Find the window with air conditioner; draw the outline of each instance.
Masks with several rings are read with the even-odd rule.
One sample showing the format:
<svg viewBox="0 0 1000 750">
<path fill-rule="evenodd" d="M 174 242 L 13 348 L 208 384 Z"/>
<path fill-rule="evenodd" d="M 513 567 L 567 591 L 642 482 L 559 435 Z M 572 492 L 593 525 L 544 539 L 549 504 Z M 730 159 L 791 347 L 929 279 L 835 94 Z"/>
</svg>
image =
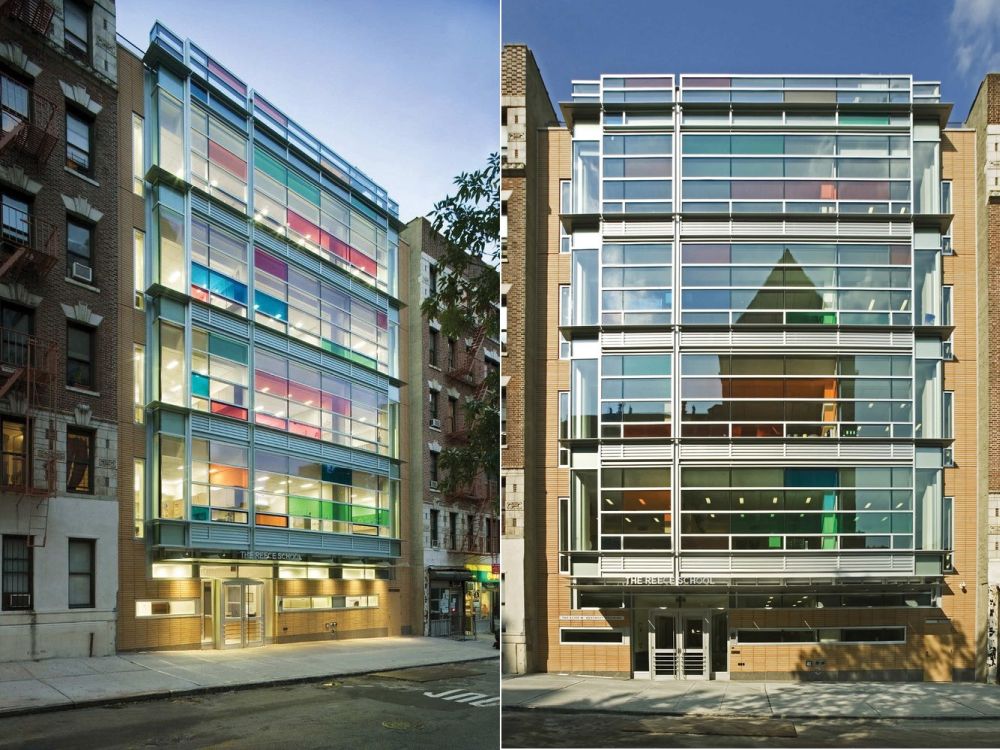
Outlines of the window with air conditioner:
<svg viewBox="0 0 1000 750">
<path fill-rule="evenodd" d="M 88 284 L 93 282 L 92 260 L 93 226 L 74 220 L 67 220 L 67 272 L 70 278 Z"/>
<path fill-rule="evenodd" d="M 33 608 L 33 570 L 32 549 L 29 545 L 27 536 L 5 534 L 2 539 L 2 561 L 0 561 L 0 592 L 2 592 L 2 610 L 25 610 Z"/>
</svg>

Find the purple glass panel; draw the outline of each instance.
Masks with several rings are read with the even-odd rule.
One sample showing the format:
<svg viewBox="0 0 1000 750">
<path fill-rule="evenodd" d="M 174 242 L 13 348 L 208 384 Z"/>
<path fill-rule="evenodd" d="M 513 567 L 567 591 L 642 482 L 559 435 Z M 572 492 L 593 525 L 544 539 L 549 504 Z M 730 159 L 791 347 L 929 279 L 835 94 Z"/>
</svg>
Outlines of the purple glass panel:
<svg viewBox="0 0 1000 750">
<path fill-rule="evenodd" d="M 265 253 L 260 248 L 255 248 L 255 267 L 273 275 L 287 282 L 287 265 L 283 262 Z"/>
<path fill-rule="evenodd" d="M 889 183 L 886 181 L 868 181 L 854 182 L 840 181 L 838 189 L 840 199 L 855 200 L 889 200 Z"/>
<path fill-rule="evenodd" d="M 731 184 L 731 194 L 733 199 L 781 199 L 784 193 L 783 182 L 779 181 L 734 181 Z"/>
</svg>

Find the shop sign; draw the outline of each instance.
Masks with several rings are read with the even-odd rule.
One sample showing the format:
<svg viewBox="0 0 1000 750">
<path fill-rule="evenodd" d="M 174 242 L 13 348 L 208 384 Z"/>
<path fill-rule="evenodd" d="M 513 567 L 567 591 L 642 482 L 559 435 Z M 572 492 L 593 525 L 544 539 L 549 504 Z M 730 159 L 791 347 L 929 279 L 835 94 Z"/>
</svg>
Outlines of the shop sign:
<svg viewBox="0 0 1000 750">
<path fill-rule="evenodd" d="M 493 563 L 492 566 L 492 575 L 497 576 L 500 574 L 500 564 L 498 563 Z"/>
<path fill-rule="evenodd" d="M 558 620 L 565 621 L 593 621 L 597 622 L 610 621 L 621 621 L 625 619 L 623 615 L 610 615 L 606 616 L 590 615 L 560 615 Z"/>
<path fill-rule="evenodd" d="M 302 561 L 302 553 L 278 552 L 239 551 L 238 555 L 239 559 L 250 560 L 275 561 Z"/>
<path fill-rule="evenodd" d="M 647 586 L 713 585 L 715 580 L 710 577 L 704 576 L 630 576 L 625 578 L 626 585 Z"/>
</svg>

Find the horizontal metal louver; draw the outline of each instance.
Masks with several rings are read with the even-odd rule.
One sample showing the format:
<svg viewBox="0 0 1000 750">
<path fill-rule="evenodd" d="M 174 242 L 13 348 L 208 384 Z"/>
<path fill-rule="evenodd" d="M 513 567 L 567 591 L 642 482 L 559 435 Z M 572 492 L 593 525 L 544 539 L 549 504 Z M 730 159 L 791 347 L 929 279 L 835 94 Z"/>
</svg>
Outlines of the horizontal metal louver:
<svg viewBox="0 0 1000 750">
<path fill-rule="evenodd" d="M 673 222 L 655 222 L 624 221 L 620 222 L 604 222 L 602 226 L 602 233 L 605 238 L 616 237 L 672 237 L 674 232 Z"/>
<path fill-rule="evenodd" d="M 912 223 L 905 221 L 863 221 L 841 220 L 812 222 L 791 220 L 773 221 L 751 221 L 743 219 L 717 221 L 682 221 L 680 227 L 681 237 L 717 237 L 722 238 L 745 237 L 794 237 L 835 239 L 839 237 L 862 238 L 894 238 L 905 239 L 912 236 Z"/>
<path fill-rule="evenodd" d="M 667 349 L 673 347 L 674 336 L 672 331 L 655 331 L 653 332 L 602 332 L 600 339 L 602 348 L 607 349 L 634 348 L 662 348 Z"/>
<path fill-rule="evenodd" d="M 672 461 L 673 457 L 673 446 L 669 444 L 658 444 L 654 445 L 640 444 L 601 444 L 600 449 L 600 456 L 602 463 L 619 462 L 627 462 L 634 463 Z"/>
<path fill-rule="evenodd" d="M 219 524 L 191 522 L 190 527 L 190 538 L 193 546 L 206 545 L 248 547 L 250 542 L 250 531 L 248 527 Z"/>
<path fill-rule="evenodd" d="M 681 461 L 767 460 L 785 463 L 825 461 L 913 461 L 913 445 L 863 442 L 798 443 L 794 442 L 755 444 L 751 442 L 744 444 L 735 442 L 718 444 L 682 444 L 677 447 Z"/>
<path fill-rule="evenodd" d="M 824 576 L 847 577 L 878 573 L 913 574 L 915 569 L 913 553 L 900 553 L 882 554 L 876 553 L 851 555 L 831 552 L 824 554 L 773 554 L 718 556 L 683 556 L 678 557 L 680 574 L 692 576 L 714 574 L 719 575 L 752 577 L 764 575 L 779 575 L 786 578 Z"/>
<path fill-rule="evenodd" d="M 253 437 L 254 447 L 275 450 L 292 454 L 304 459 L 319 460 L 347 468 L 359 469 L 385 475 L 389 474 L 392 463 L 388 458 L 374 455 L 361 451 L 356 451 L 347 447 L 313 440 L 275 431 L 263 429 L 255 429 Z"/>
<path fill-rule="evenodd" d="M 833 330 L 829 331 L 798 331 L 794 330 L 774 331 L 751 331 L 728 330 L 724 331 L 680 331 L 680 344 L 682 348 L 706 347 L 711 348 L 792 348 L 803 349 L 826 353 L 831 347 L 858 349 L 912 349 L 914 342 L 914 334 L 903 332 L 861 332 Z"/>
<path fill-rule="evenodd" d="M 673 575 L 673 558 L 670 554 L 652 557 L 614 556 L 601 556 L 600 568 L 602 575 L 626 573 L 640 575 L 651 574 L 660 575 Z"/>
</svg>

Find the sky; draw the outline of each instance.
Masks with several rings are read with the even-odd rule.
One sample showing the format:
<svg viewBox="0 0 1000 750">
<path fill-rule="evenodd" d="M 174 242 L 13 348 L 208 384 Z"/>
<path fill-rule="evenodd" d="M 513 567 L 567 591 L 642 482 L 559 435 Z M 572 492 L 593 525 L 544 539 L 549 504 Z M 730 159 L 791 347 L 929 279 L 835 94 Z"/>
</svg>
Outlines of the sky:
<svg viewBox="0 0 1000 750">
<path fill-rule="evenodd" d="M 595 79 L 602 73 L 889 73 L 913 73 L 915 80 L 941 80 L 943 101 L 954 103 L 951 120 L 964 121 L 985 72 L 1000 70 L 1000 0 L 835 0 L 829 3 L 798 0 L 628 0 L 612 3 L 596 0 L 503 0 L 502 33 L 504 43 L 526 43 L 532 50 L 553 101 L 569 100 L 571 79 Z"/>
<path fill-rule="evenodd" d="M 380 185 L 399 203 L 399 217 L 405 222 L 432 209 L 433 204 L 454 191 L 453 180 L 459 173 L 484 167 L 488 155 L 498 149 L 499 45 L 499 0 L 284 0 L 280 2 L 251 0 L 120 0 L 117 4 L 117 31 L 144 50 L 154 21 L 159 20 L 179 36 L 190 39 L 308 131 Z"/>
</svg>

